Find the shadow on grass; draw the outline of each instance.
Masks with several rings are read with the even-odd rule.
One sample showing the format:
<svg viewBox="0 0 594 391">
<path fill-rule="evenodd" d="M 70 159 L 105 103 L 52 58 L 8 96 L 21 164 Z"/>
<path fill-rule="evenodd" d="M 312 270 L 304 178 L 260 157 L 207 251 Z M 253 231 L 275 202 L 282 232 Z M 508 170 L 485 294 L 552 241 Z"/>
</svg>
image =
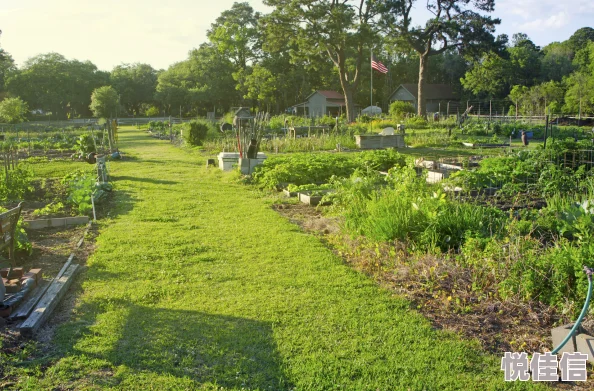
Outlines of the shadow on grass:
<svg viewBox="0 0 594 391">
<path fill-rule="evenodd" d="M 186 310 L 174 310 L 137 305 L 118 300 L 117 308 L 127 311 L 127 316 L 118 341 L 104 354 L 93 354 L 98 358 L 109 361 L 115 366 L 123 365 L 140 372 L 150 372 L 163 376 L 190 379 L 198 384 L 215 384 L 226 389 L 261 389 L 287 390 L 292 388 L 283 372 L 281 359 L 278 353 L 270 323 L 243 318 Z M 104 304 L 96 302 L 85 305 L 79 309 L 88 316 L 97 316 Z M 65 349 L 75 353 L 89 354 L 76 351 L 77 340 L 69 340 Z M 91 330 L 79 330 L 78 335 L 85 336 Z"/>
<path fill-rule="evenodd" d="M 113 218 L 127 214 L 133 209 L 136 202 L 136 199 L 127 191 L 118 189 L 111 192 L 106 200 L 102 203 L 97 205 L 97 218 L 100 219 L 105 217 L 109 217 Z"/>
<path fill-rule="evenodd" d="M 172 185 L 179 184 L 179 182 L 175 181 L 164 180 L 158 179 L 140 177 L 130 176 L 111 176 L 111 179 L 115 181 L 125 180 L 138 182 L 142 182 L 155 184 L 159 184 Z"/>
</svg>

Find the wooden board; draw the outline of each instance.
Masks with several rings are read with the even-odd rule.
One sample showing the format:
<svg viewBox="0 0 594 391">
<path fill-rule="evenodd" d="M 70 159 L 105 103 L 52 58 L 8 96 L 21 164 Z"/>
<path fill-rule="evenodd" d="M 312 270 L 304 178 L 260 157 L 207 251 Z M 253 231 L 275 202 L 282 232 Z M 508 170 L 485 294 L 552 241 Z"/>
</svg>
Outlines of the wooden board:
<svg viewBox="0 0 594 391">
<path fill-rule="evenodd" d="M 63 266 L 55 278 L 56 279 L 58 279 L 62 277 L 62 276 L 71 264 L 75 254 L 73 253 L 72 252 L 67 260 L 67 261 Z"/>
<path fill-rule="evenodd" d="M 48 320 L 52 313 L 66 293 L 72 283 L 79 268 L 79 266 L 76 264 L 69 266 L 60 278 L 56 278 L 51 284 L 29 317 L 20 325 L 19 329 L 22 336 L 31 336 Z"/>
<path fill-rule="evenodd" d="M 14 312 L 10 315 L 9 319 L 13 320 L 26 318 L 36 305 L 44 294 L 51 283 L 51 281 L 42 281 L 37 288 L 33 290 L 32 294 L 29 294 L 28 298 L 21 303 Z"/>
</svg>

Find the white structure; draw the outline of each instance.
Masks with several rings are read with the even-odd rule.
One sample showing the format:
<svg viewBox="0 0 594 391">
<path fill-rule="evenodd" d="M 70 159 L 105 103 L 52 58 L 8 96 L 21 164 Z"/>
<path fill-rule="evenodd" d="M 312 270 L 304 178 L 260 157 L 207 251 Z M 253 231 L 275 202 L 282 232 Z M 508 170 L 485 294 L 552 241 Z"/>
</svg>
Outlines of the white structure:
<svg viewBox="0 0 594 391">
<path fill-rule="evenodd" d="M 292 106 L 293 114 L 306 115 L 310 117 L 320 117 L 326 115 L 332 116 L 333 117 L 340 116 L 345 109 L 346 105 L 345 100 L 343 95 L 335 91 L 322 90 L 318 90 L 307 97 L 305 102 Z"/>
<path fill-rule="evenodd" d="M 239 167 L 244 175 L 248 175 L 252 173 L 254 168 L 258 165 L 262 164 L 267 157 L 264 153 L 259 152 L 256 159 L 240 159 L 238 152 L 222 152 L 218 154 L 219 168 L 224 171 L 230 171 L 234 169 L 234 167 Z"/>
</svg>

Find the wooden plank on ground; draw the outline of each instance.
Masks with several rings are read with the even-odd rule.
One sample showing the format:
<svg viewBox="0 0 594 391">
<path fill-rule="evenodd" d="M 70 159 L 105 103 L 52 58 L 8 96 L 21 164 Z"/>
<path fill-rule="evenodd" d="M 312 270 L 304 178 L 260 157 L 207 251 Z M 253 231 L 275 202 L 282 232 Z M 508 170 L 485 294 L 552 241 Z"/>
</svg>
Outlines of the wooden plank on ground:
<svg viewBox="0 0 594 391">
<path fill-rule="evenodd" d="M 75 264 L 68 267 L 61 277 L 54 280 L 38 303 L 36 307 L 28 318 L 23 322 L 19 328 L 21 335 L 28 336 L 32 336 L 48 319 L 53 311 L 57 306 L 66 293 L 72 283 L 79 268 L 79 266 Z"/>
<path fill-rule="evenodd" d="M 20 304 L 17 308 L 15 312 L 10 315 L 9 319 L 13 320 L 18 319 L 22 319 L 26 318 L 33 309 L 38 302 L 46 291 L 52 281 L 45 281 L 45 280 L 40 283 L 38 287 L 32 292 L 34 294 L 29 294 L 28 298 Z"/>
<path fill-rule="evenodd" d="M 65 272 L 71 264 L 74 257 L 74 251 L 73 254 L 72 252 L 67 260 L 67 261 L 63 266 L 56 277 L 55 278 L 55 279 L 59 279 Z"/>
</svg>

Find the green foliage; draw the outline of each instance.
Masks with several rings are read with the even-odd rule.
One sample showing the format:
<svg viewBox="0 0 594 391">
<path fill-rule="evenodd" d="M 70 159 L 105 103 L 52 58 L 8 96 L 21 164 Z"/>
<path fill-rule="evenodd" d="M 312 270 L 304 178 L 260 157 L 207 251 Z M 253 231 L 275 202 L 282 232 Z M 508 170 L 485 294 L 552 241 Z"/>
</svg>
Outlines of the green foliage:
<svg viewBox="0 0 594 391">
<path fill-rule="evenodd" d="M 334 128 L 336 124 L 336 119 L 333 117 L 331 117 L 326 115 L 315 119 L 317 120 L 316 121 L 316 125 L 323 126 L 328 126 L 332 128 Z"/>
<path fill-rule="evenodd" d="M 52 202 L 42 208 L 34 210 L 32 214 L 35 216 L 43 216 L 52 215 L 61 212 L 64 208 L 64 204 L 61 202 Z"/>
<path fill-rule="evenodd" d="M 449 199 L 439 190 L 434 191 L 424 183 L 424 177 L 418 177 L 413 167 L 403 166 L 390 169 L 384 184 L 380 185 L 382 180 L 375 174 L 366 175 L 356 172 L 350 179 L 334 181 L 336 192 L 332 197 L 335 210 L 342 210 L 346 229 L 354 233 L 366 236 L 378 241 L 390 241 L 396 239 L 407 243 L 420 251 L 447 251 L 453 248 L 459 248 L 469 236 L 486 238 L 498 233 L 504 220 L 504 215 L 496 209 L 460 203 Z"/>
<path fill-rule="evenodd" d="M 357 122 L 360 123 L 365 124 L 370 123 L 373 121 L 373 117 L 370 116 L 366 114 L 362 114 L 357 118 Z"/>
<path fill-rule="evenodd" d="M 111 118 L 117 115 L 119 100 L 118 92 L 112 86 L 104 86 L 94 90 L 91 96 L 91 103 L 89 107 L 95 117 L 100 118 Z"/>
<path fill-rule="evenodd" d="M 187 143 L 192 146 L 202 146 L 204 141 L 211 126 L 211 125 L 206 122 L 202 121 L 192 121 L 184 125 L 184 137 Z"/>
<path fill-rule="evenodd" d="M 157 71 L 147 64 L 135 63 L 137 64 L 126 64 L 118 65 L 111 71 L 110 80 L 112 85 L 120 95 L 121 99 L 121 104 L 129 114 L 140 115 L 144 114 L 141 110 L 143 104 L 147 104 L 152 103 L 155 89 L 157 84 Z"/>
<path fill-rule="evenodd" d="M 23 122 L 26 118 L 28 111 L 28 107 L 27 103 L 17 97 L 15 98 L 7 98 L 0 102 L 0 119 L 4 122 L 12 124 L 17 123 Z"/>
<path fill-rule="evenodd" d="M 106 183 L 100 184 L 96 182 L 95 174 L 84 170 L 77 170 L 66 175 L 61 182 L 66 187 L 68 194 L 67 202 L 73 206 L 81 215 L 89 214 L 92 210 L 92 202 L 98 203 L 112 188 L 110 184 Z"/>
<path fill-rule="evenodd" d="M 33 190 L 32 182 L 33 178 L 33 173 L 29 165 L 20 162 L 14 169 L 8 170 L 8 174 L 4 169 L 0 171 L 0 202 L 22 200 L 26 193 Z"/>
<path fill-rule="evenodd" d="M 389 111 L 389 115 L 396 117 L 401 118 L 408 114 L 415 114 L 415 108 L 410 102 L 400 101 L 395 101 L 390 104 Z"/>
<path fill-rule="evenodd" d="M 96 183 L 95 177 L 81 170 L 79 170 L 69 174 L 62 179 L 62 183 L 67 187 L 68 195 L 67 202 L 77 209 L 80 214 L 85 215 L 92 211 L 92 203 L 91 199 Z"/>
<path fill-rule="evenodd" d="M 109 73 L 98 70 L 96 66 L 89 61 L 68 60 L 64 56 L 57 53 L 47 53 L 38 55 L 27 60 L 18 71 L 10 73 L 6 81 L 7 91 L 13 96 L 19 96 L 26 102 L 31 110 L 40 109 L 47 114 L 51 113 L 51 119 L 62 118 L 88 117 L 90 114 L 89 107 L 93 90 L 109 83 Z"/>
<path fill-rule="evenodd" d="M 407 118 L 405 121 L 406 129 L 424 129 L 428 127 L 428 123 L 426 119 L 424 117 L 420 116 L 414 116 L 416 117 Z"/>
<path fill-rule="evenodd" d="M 405 159 L 399 154 L 393 150 L 381 150 L 379 151 L 367 151 L 352 155 L 312 154 L 296 154 L 289 156 L 276 156 L 266 159 L 263 165 L 257 167 L 252 177 L 254 183 L 266 188 L 275 188 L 283 184 L 290 184 L 301 185 L 313 183 L 325 183 L 333 176 L 342 177 L 350 176 L 358 168 L 365 169 L 386 170 L 394 166 L 405 165 Z"/>
<path fill-rule="evenodd" d="M 87 156 L 91 152 L 95 152 L 95 141 L 93 140 L 93 136 L 90 132 L 88 133 L 84 133 L 79 136 L 74 147 L 79 158 L 83 158 Z"/>
<path fill-rule="evenodd" d="M 19 217 L 19 218 L 15 232 L 15 251 L 22 252 L 29 255 L 32 253 L 32 245 L 24 228 L 24 224 L 23 217 Z M 0 213 L 4 213 L 9 210 L 0 206 Z"/>
<path fill-rule="evenodd" d="M 159 116 L 160 112 L 159 108 L 153 105 L 147 108 L 144 114 L 148 117 L 154 117 Z"/>
</svg>

